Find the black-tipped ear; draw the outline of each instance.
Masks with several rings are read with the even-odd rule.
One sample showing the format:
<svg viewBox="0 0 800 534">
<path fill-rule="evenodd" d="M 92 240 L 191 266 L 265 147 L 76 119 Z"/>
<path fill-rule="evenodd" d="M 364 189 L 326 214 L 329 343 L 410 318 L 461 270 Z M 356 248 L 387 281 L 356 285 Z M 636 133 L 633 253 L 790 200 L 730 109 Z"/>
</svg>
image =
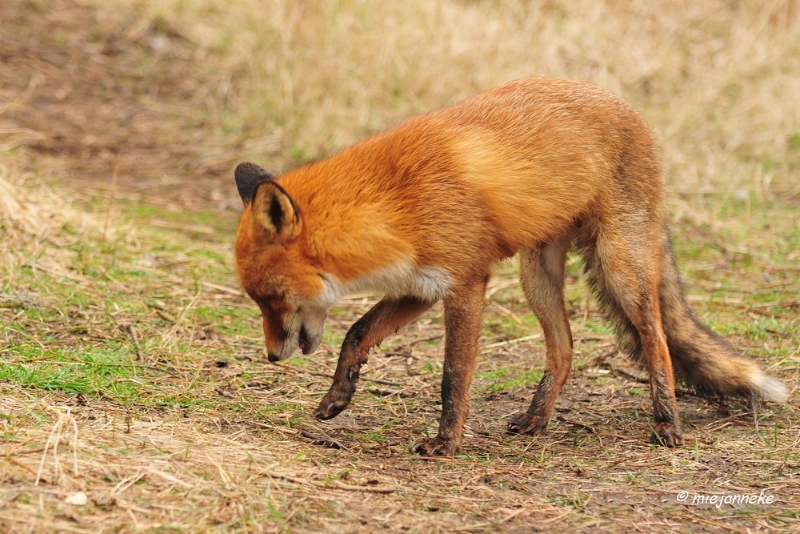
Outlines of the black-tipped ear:
<svg viewBox="0 0 800 534">
<path fill-rule="evenodd" d="M 243 162 L 238 164 L 235 170 L 235 180 L 237 187 L 239 193 L 245 206 L 251 203 L 256 187 L 263 182 L 274 180 L 274 176 L 263 168 L 256 164 L 249 162 Z"/>
<path fill-rule="evenodd" d="M 258 185 L 253 196 L 251 211 L 252 215 L 251 219 L 252 223 L 263 230 L 271 241 L 275 243 L 283 243 L 299 235 L 301 227 L 301 221 L 293 202 L 286 192 L 275 181 L 266 181 Z"/>
</svg>

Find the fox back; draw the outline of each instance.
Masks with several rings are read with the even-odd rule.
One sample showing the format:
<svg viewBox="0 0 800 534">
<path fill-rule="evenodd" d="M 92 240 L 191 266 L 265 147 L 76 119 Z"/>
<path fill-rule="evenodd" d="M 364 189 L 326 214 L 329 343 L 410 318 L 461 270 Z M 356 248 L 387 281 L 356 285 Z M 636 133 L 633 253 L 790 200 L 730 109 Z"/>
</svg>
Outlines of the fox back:
<svg viewBox="0 0 800 534">
<path fill-rule="evenodd" d="M 625 188 L 625 203 L 643 207 L 656 206 L 652 218 L 660 220 L 662 188 L 659 161 L 645 125 L 633 108 L 608 92 L 594 86 L 561 80 L 536 79 L 516 81 L 453 106 L 409 119 L 391 129 L 360 142 L 328 158 L 290 170 L 270 184 L 280 184 L 279 196 L 256 193 L 257 187 L 243 195 L 246 204 L 236 237 L 237 270 L 244 286 L 259 304 L 268 304 L 285 318 L 266 328 L 268 345 L 278 343 L 280 326 L 303 321 L 291 317 L 290 310 L 327 308 L 349 291 L 376 290 L 390 295 L 408 294 L 439 301 L 458 280 L 486 273 L 492 263 L 553 237 L 579 218 L 601 217 L 607 204 Z M 642 166 L 651 166 L 632 183 L 618 183 L 614 171 L 632 157 L 635 152 Z M 292 215 L 275 209 L 285 192 Z M 273 218 L 283 232 L 274 232 Z"/>
</svg>

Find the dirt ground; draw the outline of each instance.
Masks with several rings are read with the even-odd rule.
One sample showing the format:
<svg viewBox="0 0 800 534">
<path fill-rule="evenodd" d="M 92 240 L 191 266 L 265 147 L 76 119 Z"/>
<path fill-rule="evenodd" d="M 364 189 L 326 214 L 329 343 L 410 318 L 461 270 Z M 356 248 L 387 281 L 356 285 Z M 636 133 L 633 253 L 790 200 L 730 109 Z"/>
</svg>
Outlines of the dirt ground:
<svg viewBox="0 0 800 534">
<path fill-rule="evenodd" d="M 203 128 L 202 119 L 194 110 L 204 102 L 203 81 L 189 43 L 166 28 L 155 28 L 152 21 L 137 18 L 130 12 L 125 20 L 109 20 L 103 12 L 77 2 L 57 0 L 44 2 L 11 0 L 0 5 L 2 21 L 0 56 L 3 65 L 2 84 L 3 112 L 0 116 L 0 127 L 10 139 L 6 143 L 28 146 L 31 152 L 30 170 L 47 169 L 55 179 L 68 179 L 67 185 L 76 189 L 86 187 L 109 189 L 114 167 L 118 165 L 118 187 L 132 198 L 158 203 L 168 198 L 185 205 L 195 203 L 201 208 L 233 198 L 228 178 L 236 158 L 235 147 L 222 147 L 219 139 Z M 162 54 L 158 54 L 160 39 L 170 39 L 170 47 Z M 186 194 L 187 184 L 191 184 L 192 195 Z"/>
<path fill-rule="evenodd" d="M 441 308 L 433 311 L 374 351 L 352 407 L 330 422 L 316 422 L 309 415 L 328 386 L 336 361 L 335 345 L 327 343 L 316 367 L 270 364 L 253 359 L 260 342 L 213 335 L 195 341 L 208 355 L 163 378 L 165 387 L 182 388 L 204 376 L 196 396 L 243 402 L 242 410 L 187 410 L 179 405 L 121 407 L 107 399 L 0 384 L 0 412 L 4 417 L 0 471 L 0 532 L 545 532 L 549 531 L 702 532 L 796 531 L 800 526 L 800 413 L 795 397 L 786 407 L 762 406 L 763 421 L 757 432 L 747 404 L 736 400 L 723 405 L 680 390 L 679 403 L 688 444 L 676 451 L 654 446 L 649 437 L 651 407 L 644 373 L 619 355 L 613 338 L 583 321 L 584 308 L 574 306 L 577 369 L 562 392 L 549 431 L 540 437 L 506 435 L 506 418 L 528 405 L 533 392 L 531 385 L 494 389 L 486 375 L 477 381 L 463 451 L 456 459 L 425 459 L 408 453 L 414 438 L 434 431 L 439 409 L 440 366 L 425 371 L 424 361 L 441 361 Z M 0 6 L 0 145 L 9 150 L 19 145 L 22 171 L 36 173 L 65 190 L 102 195 L 111 189 L 115 166 L 119 177 L 113 187 L 118 199 L 198 211 L 218 210 L 227 230 L 240 204 L 230 176 L 237 159 L 237 142 L 206 128 L 196 107 L 209 105 L 192 45 L 175 29 L 134 17 L 107 17 L 89 4 L 68 0 L 6 0 Z M 510 338 L 498 333 L 481 356 L 481 369 L 543 368 L 545 351 L 540 339 Z M 372 301 L 349 300 L 328 327 L 340 336 Z M 232 277 L 212 297 L 233 306 L 252 307 Z M 487 320 L 527 312 L 521 299 L 487 305 Z M 740 495 L 770 497 L 750 505 L 712 504 L 702 499 Z M 216 363 L 212 352 L 225 343 L 242 343 L 234 360 Z M 224 252 L 230 234 L 215 234 Z M 271 408 L 268 416 L 258 416 L 256 406 Z M 498 285 L 514 278 L 500 275 Z"/>
</svg>

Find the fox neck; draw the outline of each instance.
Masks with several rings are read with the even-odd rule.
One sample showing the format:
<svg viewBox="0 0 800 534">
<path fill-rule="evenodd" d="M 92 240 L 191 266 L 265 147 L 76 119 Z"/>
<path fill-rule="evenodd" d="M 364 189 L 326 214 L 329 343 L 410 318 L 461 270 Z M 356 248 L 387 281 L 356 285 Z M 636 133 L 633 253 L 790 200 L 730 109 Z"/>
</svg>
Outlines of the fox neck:
<svg viewBox="0 0 800 534">
<path fill-rule="evenodd" d="M 452 280 L 449 274 L 443 269 L 436 267 L 415 267 L 411 261 L 400 261 L 387 266 L 383 266 L 360 276 L 346 280 L 342 280 L 332 273 L 323 273 L 323 290 L 319 298 L 321 303 L 328 307 L 345 296 L 365 292 L 381 294 L 389 298 L 414 297 L 431 303 L 445 298 L 452 285 Z"/>
</svg>

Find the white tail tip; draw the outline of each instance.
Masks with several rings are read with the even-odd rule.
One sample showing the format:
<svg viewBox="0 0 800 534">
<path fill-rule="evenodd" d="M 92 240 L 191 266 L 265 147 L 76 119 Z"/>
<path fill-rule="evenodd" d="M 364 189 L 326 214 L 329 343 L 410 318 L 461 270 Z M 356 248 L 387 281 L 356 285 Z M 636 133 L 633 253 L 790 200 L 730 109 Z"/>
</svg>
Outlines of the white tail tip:
<svg viewBox="0 0 800 534">
<path fill-rule="evenodd" d="M 776 379 L 764 374 L 762 374 L 756 378 L 755 383 L 758 395 L 767 400 L 781 403 L 785 402 L 788 396 L 788 392 L 785 386 L 781 382 Z"/>
</svg>

